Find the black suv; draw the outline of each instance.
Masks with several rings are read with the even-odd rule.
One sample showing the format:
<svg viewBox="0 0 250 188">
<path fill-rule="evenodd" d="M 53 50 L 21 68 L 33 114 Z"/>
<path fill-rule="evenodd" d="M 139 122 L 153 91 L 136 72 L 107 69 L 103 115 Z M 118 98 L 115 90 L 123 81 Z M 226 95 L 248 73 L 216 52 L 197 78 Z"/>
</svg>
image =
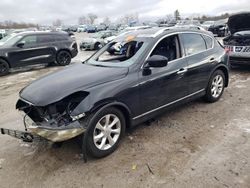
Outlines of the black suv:
<svg viewBox="0 0 250 188">
<path fill-rule="evenodd" d="M 30 84 L 20 92 L 20 98 L 16 104 L 16 108 L 26 113 L 24 120 L 28 132 L 19 133 L 8 129 L 1 129 L 2 134 L 7 134 L 32 141 L 35 135 L 56 142 L 60 142 L 74 137 L 84 133 L 83 146 L 93 157 L 104 157 L 116 149 L 126 129 L 150 119 L 165 110 L 182 103 L 196 98 L 203 97 L 209 102 L 215 102 L 220 98 L 228 84 L 229 77 L 228 72 L 228 54 L 210 33 L 203 31 L 172 28 L 166 29 L 153 28 L 144 30 L 135 31 L 116 38 L 83 63 L 72 66 L 48 75 Z M 110 54 L 108 50 L 115 45 L 121 46 L 119 52 Z"/>
<path fill-rule="evenodd" d="M 0 76 L 8 74 L 10 68 L 22 67 L 28 65 L 48 63 L 55 62 L 59 65 L 67 65 L 71 62 L 71 58 L 75 57 L 78 53 L 77 44 L 69 35 L 68 33 L 62 32 L 22 32 L 24 33 L 13 34 L 6 37 L 0 40 Z"/>
</svg>

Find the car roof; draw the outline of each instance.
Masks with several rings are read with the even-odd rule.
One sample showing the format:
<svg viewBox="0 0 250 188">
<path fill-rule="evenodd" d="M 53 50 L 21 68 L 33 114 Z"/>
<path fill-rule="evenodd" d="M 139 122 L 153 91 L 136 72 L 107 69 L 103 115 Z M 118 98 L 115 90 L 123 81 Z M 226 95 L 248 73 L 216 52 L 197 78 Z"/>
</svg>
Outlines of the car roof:
<svg viewBox="0 0 250 188">
<path fill-rule="evenodd" d="M 140 30 L 132 31 L 128 32 L 127 36 L 128 35 L 133 35 L 137 37 L 155 38 L 161 37 L 167 34 L 175 33 L 186 32 L 195 32 L 203 34 L 208 34 L 206 35 L 212 36 L 210 32 L 197 29 L 193 28 L 185 27 L 153 27 L 155 28 L 151 28 Z"/>
<path fill-rule="evenodd" d="M 41 35 L 45 34 L 56 35 L 65 35 L 69 34 L 67 32 L 59 31 L 25 31 L 23 32 L 18 33 L 15 35 L 19 35 L 24 36 L 34 34 Z"/>
</svg>

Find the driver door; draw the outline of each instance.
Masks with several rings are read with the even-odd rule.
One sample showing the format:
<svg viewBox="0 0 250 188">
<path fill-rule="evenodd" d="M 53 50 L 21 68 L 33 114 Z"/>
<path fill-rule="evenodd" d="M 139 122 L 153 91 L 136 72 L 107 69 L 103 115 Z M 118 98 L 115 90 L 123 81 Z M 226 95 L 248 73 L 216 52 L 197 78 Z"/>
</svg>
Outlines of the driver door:
<svg viewBox="0 0 250 188">
<path fill-rule="evenodd" d="M 168 65 L 164 67 L 154 68 L 153 67 L 145 68 L 139 73 L 140 85 L 140 96 L 141 110 L 141 114 L 146 113 L 150 113 L 156 111 L 160 109 L 168 106 L 178 101 L 184 97 L 188 95 L 188 82 L 186 73 L 188 64 L 185 58 L 181 58 L 182 54 L 179 41 L 179 35 L 171 35 L 173 36 L 168 36 L 160 41 L 152 52 L 149 56 L 149 58 L 154 55 L 159 55 L 164 56 L 168 58 Z M 148 75 L 143 75 L 144 69 L 150 69 L 146 71 L 152 72 Z M 146 63 L 145 61 L 144 66 L 145 67 Z"/>
</svg>

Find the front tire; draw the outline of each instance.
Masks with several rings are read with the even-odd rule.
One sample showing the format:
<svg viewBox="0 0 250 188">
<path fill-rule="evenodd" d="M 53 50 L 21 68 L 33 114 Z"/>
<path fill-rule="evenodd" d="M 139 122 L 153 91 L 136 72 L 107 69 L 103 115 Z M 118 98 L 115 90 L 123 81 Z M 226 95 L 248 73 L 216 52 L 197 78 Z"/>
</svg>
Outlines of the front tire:
<svg viewBox="0 0 250 188">
<path fill-rule="evenodd" d="M 6 60 L 0 59 L 0 76 L 3 76 L 8 74 L 9 72 L 10 67 L 9 66 L 8 62 L 4 61 Z"/>
<path fill-rule="evenodd" d="M 61 51 L 58 53 L 56 58 L 57 62 L 58 65 L 63 66 L 69 65 L 71 62 L 71 54 L 68 52 L 64 50 L 62 51 Z"/>
<path fill-rule="evenodd" d="M 209 83 L 206 91 L 205 100 L 208 102 L 215 102 L 219 100 L 223 93 L 225 86 L 225 77 L 224 73 L 220 70 L 216 70 L 212 75 L 209 81 Z"/>
<path fill-rule="evenodd" d="M 90 122 L 89 127 L 90 125 L 89 130 L 85 136 L 87 136 L 87 150 L 90 155 L 96 158 L 99 158 L 104 157 L 114 152 L 117 148 L 125 132 L 125 120 L 124 116 L 122 112 L 116 108 L 112 107 L 97 112 L 92 118 L 93 118 Z"/>
</svg>

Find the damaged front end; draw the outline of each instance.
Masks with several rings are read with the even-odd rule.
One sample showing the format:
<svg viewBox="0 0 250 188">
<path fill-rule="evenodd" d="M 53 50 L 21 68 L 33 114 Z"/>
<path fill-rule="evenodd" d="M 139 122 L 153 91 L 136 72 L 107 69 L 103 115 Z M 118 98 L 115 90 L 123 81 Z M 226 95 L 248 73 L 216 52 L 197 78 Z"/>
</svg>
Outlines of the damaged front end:
<svg viewBox="0 0 250 188">
<path fill-rule="evenodd" d="M 50 141 L 55 142 L 59 142 L 67 140 L 77 136 L 81 134 L 85 131 L 85 127 L 81 120 L 87 115 L 85 113 L 81 113 L 77 115 L 72 116 L 72 113 L 79 104 L 89 93 L 83 92 L 77 92 L 57 102 L 44 106 L 36 106 L 29 102 L 24 99 L 20 98 L 17 103 L 16 106 L 17 109 L 25 113 L 24 118 L 24 125 L 26 130 L 30 133 Z"/>
</svg>

